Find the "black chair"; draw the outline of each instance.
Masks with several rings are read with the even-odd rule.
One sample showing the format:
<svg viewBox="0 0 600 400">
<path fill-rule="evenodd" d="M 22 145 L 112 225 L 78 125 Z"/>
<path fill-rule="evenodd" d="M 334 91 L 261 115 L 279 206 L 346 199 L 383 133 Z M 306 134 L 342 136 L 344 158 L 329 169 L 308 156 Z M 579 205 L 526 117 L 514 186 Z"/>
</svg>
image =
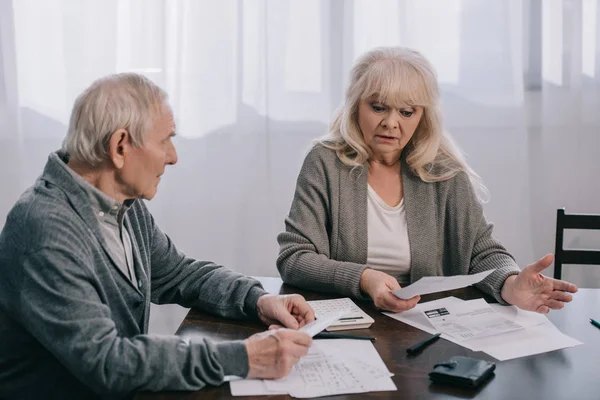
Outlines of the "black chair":
<svg viewBox="0 0 600 400">
<path fill-rule="evenodd" d="M 600 265 L 600 251 L 594 250 L 567 250 L 563 249 L 563 235 L 565 229 L 600 230 L 600 215 L 586 214 L 566 214 L 564 208 L 557 209 L 556 236 L 554 270 L 554 279 L 561 279 L 562 269 L 562 264 Z"/>
</svg>

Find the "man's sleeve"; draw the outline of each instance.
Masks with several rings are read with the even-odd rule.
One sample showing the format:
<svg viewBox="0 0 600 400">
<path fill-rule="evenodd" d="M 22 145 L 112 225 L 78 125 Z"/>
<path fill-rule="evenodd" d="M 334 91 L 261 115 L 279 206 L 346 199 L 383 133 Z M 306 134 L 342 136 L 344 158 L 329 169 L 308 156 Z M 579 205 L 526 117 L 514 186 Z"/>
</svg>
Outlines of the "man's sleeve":
<svg viewBox="0 0 600 400">
<path fill-rule="evenodd" d="M 120 337 L 108 307 L 101 301 L 101 285 L 86 266 L 90 263 L 84 248 L 72 246 L 84 245 L 73 236 L 60 242 L 71 242 L 71 250 L 59 245 L 39 249 L 24 256 L 19 304 L 22 325 L 74 375 L 100 395 L 126 394 L 136 390 L 198 390 L 207 385 L 217 385 L 222 383 L 224 375 L 246 376 L 248 367 L 247 353 L 243 341 L 215 343 L 205 339 L 187 342 L 176 336 L 163 336 L 141 335 L 130 337 Z"/>
<path fill-rule="evenodd" d="M 259 297 L 266 293 L 259 281 L 228 269 L 213 262 L 194 260 L 186 256 L 178 250 L 168 236 L 159 229 L 152 216 L 148 214 L 150 220 L 151 236 L 151 293 L 153 302 L 159 304 L 179 304 L 186 307 L 195 307 L 219 316 L 240 319 L 257 318 L 256 304 Z"/>
</svg>

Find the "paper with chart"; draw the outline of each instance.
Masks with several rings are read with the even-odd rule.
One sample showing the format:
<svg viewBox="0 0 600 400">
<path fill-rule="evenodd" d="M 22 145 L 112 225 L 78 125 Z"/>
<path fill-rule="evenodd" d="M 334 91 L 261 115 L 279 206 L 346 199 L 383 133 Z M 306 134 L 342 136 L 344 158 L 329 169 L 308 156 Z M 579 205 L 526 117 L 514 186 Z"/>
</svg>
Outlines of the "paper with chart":
<svg viewBox="0 0 600 400">
<path fill-rule="evenodd" d="M 494 269 L 471 275 L 440 276 L 423 277 L 416 282 L 408 286 L 392 291 L 398 298 L 406 300 L 415 296 L 451 290 L 458 289 L 478 283 L 496 270 Z"/>
<path fill-rule="evenodd" d="M 492 309 L 485 300 L 481 299 L 465 302 L 456 302 L 443 306 L 439 306 L 427 307 L 422 311 L 429 322 L 436 330 L 452 337 L 459 341 L 471 340 L 488 336 L 497 335 L 517 330 L 524 329 L 521 325 L 504 317 Z"/>
<path fill-rule="evenodd" d="M 231 392 L 234 396 L 289 394 L 294 397 L 303 398 L 352 393 L 361 393 L 375 391 L 393 391 L 397 390 L 391 378 L 391 374 L 370 341 L 339 340 L 315 340 L 307 355 L 301 359 L 286 378 L 275 380 L 240 380 L 230 382 Z"/>
<path fill-rule="evenodd" d="M 505 318 L 523 327 L 524 328 L 505 333 L 466 340 L 459 340 L 450 335 L 443 333 L 441 337 L 473 351 L 482 351 L 501 361 L 572 347 L 583 343 L 560 332 L 545 315 L 532 312 L 521 310 L 514 306 L 505 306 L 498 304 L 491 304 L 490 307 Z M 419 304 L 413 309 L 399 313 L 383 313 L 390 317 L 432 334 L 438 332 L 425 315 L 423 311 L 435 308 L 447 307 L 461 303 L 467 303 L 478 300 L 464 301 L 454 297 L 447 297 L 439 300 Z"/>
</svg>

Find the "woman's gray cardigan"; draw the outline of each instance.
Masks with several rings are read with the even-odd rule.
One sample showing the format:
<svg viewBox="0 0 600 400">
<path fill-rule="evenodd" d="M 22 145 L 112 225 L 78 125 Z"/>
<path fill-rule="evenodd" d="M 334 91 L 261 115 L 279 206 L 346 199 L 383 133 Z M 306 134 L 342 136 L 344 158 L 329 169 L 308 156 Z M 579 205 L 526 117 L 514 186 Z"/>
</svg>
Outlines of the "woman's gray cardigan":
<svg viewBox="0 0 600 400">
<path fill-rule="evenodd" d="M 280 250 L 276 265 L 284 282 L 307 289 L 330 292 L 361 299 L 365 298 L 359 287 L 360 277 L 367 264 L 368 235 L 367 230 L 367 166 L 353 168 L 343 164 L 332 150 L 317 144 L 306 156 L 297 181 L 296 189 L 290 212 L 285 221 L 285 231 L 278 235 Z M 504 304 L 500 294 L 503 283 L 507 277 L 520 272 L 515 260 L 492 235 L 493 225 L 484 218 L 482 206 L 466 173 L 462 172 L 447 181 L 431 183 L 423 182 L 403 161 L 402 168 L 402 180 L 411 257 L 410 281 L 414 282 L 424 276 L 471 274 L 493 269 L 498 269 L 476 286 Z"/>
</svg>

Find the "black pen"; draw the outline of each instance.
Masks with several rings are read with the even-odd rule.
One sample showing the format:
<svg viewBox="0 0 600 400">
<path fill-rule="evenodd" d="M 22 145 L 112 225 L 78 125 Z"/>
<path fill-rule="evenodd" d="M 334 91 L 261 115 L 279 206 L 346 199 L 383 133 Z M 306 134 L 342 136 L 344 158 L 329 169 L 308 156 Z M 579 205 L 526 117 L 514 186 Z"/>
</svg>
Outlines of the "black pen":
<svg viewBox="0 0 600 400">
<path fill-rule="evenodd" d="M 335 333 L 327 332 L 322 331 L 313 337 L 315 339 L 345 339 L 366 340 L 375 341 L 376 339 L 375 337 L 365 336 L 352 335 Z"/>
<path fill-rule="evenodd" d="M 438 333 L 418 343 L 407 348 L 406 351 L 409 355 L 413 355 L 421 351 L 428 345 L 434 342 L 440 337 L 441 333 Z"/>
</svg>

